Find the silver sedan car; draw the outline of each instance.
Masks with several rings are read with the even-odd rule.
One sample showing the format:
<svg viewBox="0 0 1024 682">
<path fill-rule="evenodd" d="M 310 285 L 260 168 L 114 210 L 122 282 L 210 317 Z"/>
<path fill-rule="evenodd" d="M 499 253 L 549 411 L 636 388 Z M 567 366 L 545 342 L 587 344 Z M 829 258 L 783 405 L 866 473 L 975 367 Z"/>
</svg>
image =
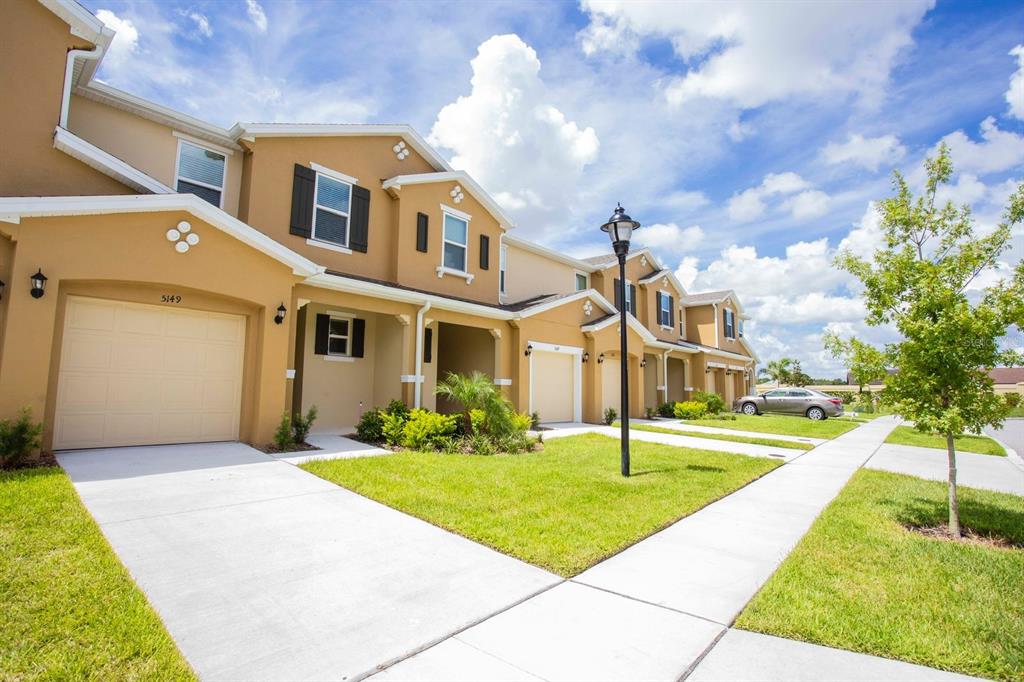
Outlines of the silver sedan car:
<svg viewBox="0 0 1024 682">
<path fill-rule="evenodd" d="M 841 399 L 815 390 L 804 388 L 776 388 L 757 395 L 749 395 L 738 398 L 733 403 L 733 411 L 751 415 L 771 413 L 802 415 L 812 420 L 821 420 L 831 417 L 841 416 L 843 412 L 843 404 Z"/>
</svg>

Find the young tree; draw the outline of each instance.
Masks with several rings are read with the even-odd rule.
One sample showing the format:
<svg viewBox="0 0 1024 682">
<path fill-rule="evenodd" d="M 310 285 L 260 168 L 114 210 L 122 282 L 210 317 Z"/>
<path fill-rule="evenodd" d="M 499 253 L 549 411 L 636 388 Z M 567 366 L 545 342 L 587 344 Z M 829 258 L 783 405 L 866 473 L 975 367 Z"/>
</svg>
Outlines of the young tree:
<svg viewBox="0 0 1024 682">
<path fill-rule="evenodd" d="M 867 343 L 855 338 L 844 340 L 833 331 L 827 331 L 823 337 L 823 344 L 825 348 L 833 357 L 842 362 L 849 371 L 852 379 L 858 387 L 858 392 L 863 394 L 865 386 L 884 379 L 888 376 L 885 355 L 882 351 Z"/>
<path fill-rule="evenodd" d="M 801 361 L 797 360 L 792 360 L 792 369 L 790 370 L 788 380 L 791 385 L 801 387 L 806 386 L 812 382 L 811 378 L 802 369 Z"/>
<path fill-rule="evenodd" d="M 765 374 L 779 386 L 783 383 L 789 382 L 790 370 L 792 360 L 788 358 L 779 358 L 781 359 L 771 361 L 767 364 L 764 370 Z"/>
<path fill-rule="evenodd" d="M 1009 409 L 994 393 L 987 367 L 1020 364 L 1020 354 L 1001 349 L 1000 342 L 1009 325 L 1024 323 L 1024 262 L 997 281 L 997 258 L 1009 248 L 1012 227 L 1024 218 L 1024 184 L 1011 196 L 1002 221 L 989 235 L 977 235 L 969 206 L 937 205 L 936 196 L 940 186 L 949 183 L 953 171 L 948 149 L 943 143 L 937 157 L 925 160 L 927 179 L 923 195 L 915 198 L 903 176 L 894 172 L 894 195 L 879 204 L 885 242 L 870 262 L 848 252 L 838 255 L 837 264 L 863 282 L 868 325 L 894 324 L 903 339 L 886 347 L 886 355 L 899 371 L 887 380 L 886 396 L 898 415 L 913 421 L 917 430 L 945 435 L 948 460 L 949 533 L 960 538 L 954 437 L 967 431 L 977 432 L 985 425 L 1000 425 Z M 982 274 L 991 285 L 982 289 L 977 282 Z"/>
</svg>

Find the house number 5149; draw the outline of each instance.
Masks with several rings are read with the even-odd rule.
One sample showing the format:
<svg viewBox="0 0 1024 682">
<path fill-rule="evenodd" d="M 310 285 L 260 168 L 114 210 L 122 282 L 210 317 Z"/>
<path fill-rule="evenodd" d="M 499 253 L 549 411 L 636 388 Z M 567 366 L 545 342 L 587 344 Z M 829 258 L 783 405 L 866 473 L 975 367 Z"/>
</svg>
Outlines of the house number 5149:
<svg viewBox="0 0 1024 682">
<path fill-rule="evenodd" d="M 165 294 L 161 296 L 161 302 L 177 304 L 181 302 L 181 296 L 179 295 Z"/>
</svg>

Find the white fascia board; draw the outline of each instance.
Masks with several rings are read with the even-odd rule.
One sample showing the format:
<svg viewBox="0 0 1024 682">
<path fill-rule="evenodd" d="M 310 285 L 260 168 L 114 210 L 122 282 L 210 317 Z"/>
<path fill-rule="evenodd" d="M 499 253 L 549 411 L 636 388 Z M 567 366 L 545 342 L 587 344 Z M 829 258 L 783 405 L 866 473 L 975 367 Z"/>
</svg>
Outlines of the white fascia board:
<svg viewBox="0 0 1024 682">
<path fill-rule="evenodd" d="M 98 46 L 106 47 L 114 32 L 106 27 L 104 23 L 74 0 L 38 0 L 41 4 L 68 24 L 72 34 L 89 41 Z M 104 33 L 108 33 L 109 37 L 104 40 Z"/>
<path fill-rule="evenodd" d="M 665 269 L 661 269 L 656 272 L 639 280 L 640 284 L 650 284 L 656 282 L 666 276 L 680 296 L 680 304 L 683 304 L 682 300 L 686 295 L 685 290 L 672 271 Z"/>
<path fill-rule="evenodd" d="M 128 186 L 137 191 L 158 194 L 168 194 L 175 193 L 172 189 L 143 172 L 62 128 L 57 126 L 54 135 L 54 147 Z"/>
<path fill-rule="evenodd" d="M 447 171 L 445 172 L 413 174 L 396 176 L 383 181 L 382 188 L 386 190 L 393 189 L 400 190 L 403 185 L 428 184 L 442 182 L 456 182 L 466 187 L 472 196 L 478 200 L 499 223 L 502 228 L 507 230 L 513 228 L 515 224 L 502 210 L 495 200 L 465 171 Z"/>
<path fill-rule="evenodd" d="M 508 234 L 503 237 L 504 243 L 567 265 L 588 274 L 602 269 L 588 262 L 568 256 L 559 252 L 539 244 L 513 235 Z"/>
<path fill-rule="evenodd" d="M 383 284 L 322 272 L 308 278 L 304 283 L 316 287 L 357 294 L 399 302 L 421 305 L 430 302 L 432 308 L 464 313 L 501 320 L 510 320 L 516 318 L 514 313 L 480 304 L 459 301 L 435 295 L 401 289 Z"/>
<path fill-rule="evenodd" d="M 695 348 L 682 346 L 669 342 L 656 340 L 648 343 L 650 346 L 664 350 L 673 351 L 690 354 L 695 354 L 700 352 L 700 350 Z"/>
<path fill-rule="evenodd" d="M 446 160 L 442 157 L 410 126 L 402 124 L 322 124 L 254 123 L 240 122 L 235 124 L 229 132 L 234 139 L 265 137 L 295 137 L 322 136 L 331 137 L 354 136 L 398 136 L 402 138 L 439 171 L 449 171 L 453 170 Z"/>
<path fill-rule="evenodd" d="M 75 90 L 75 94 L 133 114 L 194 136 L 202 140 L 220 145 L 233 150 L 242 150 L 229 131 L 191 116 L 99 82 L 91 82 L 86 85 L 81 85 Z"/>
<path fill-rule="evenodd" d="M 148 195 L 28 197 L 0 197 L 0 215 L 16 215 L 20 217 L 64 216 L 181 211 L 187 212 L 261 252 L 290 267 L 295 275 L 309 277 L 322 272 L 323 268 L 220 209 L 192 194 L 152 194 Z"/>
<path fill-rule="evenodd" d="M 525 318 L 557 308 L 567 304 L 587 298 L 591 299 L 608 314 L 616 312 L 614 306 L 604 297 L 600 293 L 593 289 L 588 289 L 576 293 L 570 296 L 560 298 L 550 301 L 542 302 L 530 307 L 524 309 L 518 313 L 517 317 L 521 318 Z"/>
<path fill-rule="evenodd" d="M 628 326 L 638 333 L 646 343 L 655 343 L 659 340 L 631 314 L 627 314 L 627 322 Z M 601 330 L 609 326 L 620 322 L 620 316 L 616 315 L 597 323 L 582 326 L 581 330 L 585 332 L 592 332 Z"/>
<path fill-rule="evenodd" d="M 713 356 L 743 361 L 754 361 L 755 358 L 748 357 L 743 355 L 717 349 L 700 347 L 697 350 Z"/>
</svg>

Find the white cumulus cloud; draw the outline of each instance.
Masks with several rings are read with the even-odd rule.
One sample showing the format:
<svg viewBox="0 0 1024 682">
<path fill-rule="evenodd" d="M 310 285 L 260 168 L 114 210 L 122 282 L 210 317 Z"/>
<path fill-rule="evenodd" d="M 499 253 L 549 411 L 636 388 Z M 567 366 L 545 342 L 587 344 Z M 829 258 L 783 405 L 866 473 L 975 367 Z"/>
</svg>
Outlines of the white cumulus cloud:
<svg viewBox="0 0 1024 682">
<path fill-rule="evenodd" d="M 266 33 L 268 26 L 268 20 L 263 8 L 257 0 L 246 0 L 246 10 L 249 17 L 258 31 L 261 33 Z"/>
<path fill-rule="evenodd" d="M 101 20 L 104 24 L 116 32 L 114 37 L 106 52 L 104 59 L 104 64 L 116 69 L 125 66 L 135 57 L 139 50 L 139 31 L 130 19 L 120 17 L 110 10 L 101 9 L 96 12 L 96 17 Z"/>
<path fill-rule="evenodd" d="M 1005 94 L 1005 97 L 1009 106 L 1008 110 L 1010 115 L 1018 119 L 1024 120 L 1024 44 L 1017 46 L 1011 50 L 1009 54 L 1017 58 L 1017 69 L 1011 76 L 1008 89 Z"/>
<path fill-rule="evenodd" d="M 701 96 L 728 100 L 743 108 L 751 108 L 794 95 L 855 94 L 875 98 L 885 86 L 899 52 L 913 43 L 911 33 L 934 3 L 930 0 L 919 0 L 891 3 L 826 2 L 705 2 L 701 3 L 643 2 L 632 0 L 583 0 L 583 8 L 590 16 L 590 24 L 580 34 L 583 49 L 588 55 L 600 52 L 635 53 L 644 38 L 670 40 L 676 55 L 690 67 L 685 74 L 669 80 L 665 95 L 676 104 Z"/>
<path fill-rule="evenodd" d="M 534 50 L 513 34 L 492 37 L 481 44 L 471 64 L 473 73 L 470 93 L 443 107 L 438 114 L 428 138 L 431 143 L 454 151 L 452 166 L 470 172 L 506 208 L 513 212 L 527 236 L 545 227 L 557 225 L 567 214 L 567 197 L 573 193 L 584 168 L 598 157 L 599 143 L 595 130 L 571 121 L 551 102 L 540 73 L 541 64 Z"/>
<path fill-rule="evenodd" d="M 194 10 L 179 10 L 181 15 L 191 20 L 195 25 L 197 32 L 204 37 L 209 38 L 213 36 L 213 30 L 209 19 L 201 13 Z"/>
<path fill-rule="evenodd" d="M 701 243 L 705 236 L 704 230 L 698 225 L 693 225 L 683 228 L 675 223 L 658 223 L 649 226 L 645 226 L 635 232 L 633 238 L 639 246 L 652 248 L 658 254 L 672 255 L 679 252 L 693 249 Z"/>
<path fill-rule="evenodd" d="M 996 173 L 1024 166 L 1024 136 L 1012 132 L 999 129 L 994 118 L 989 116 L 980 125 L 981 142 L 972 141 L 961 129 L 945 136 L 942 140 L 949 145 L 954 168 L 959 171 L 972 171 L 981 174 Z"/>
<path fill-rule="evenodd" d="M 812 188 L 810 183 L 795 172 L 768 173 L 760 184 L 733 195 L 728 202 L 727 212 L 730 219 L 737 222 L 749 222 L 757 219 L 764 215 L 768 208 L 767 201 L 776 197 L 786 197 L 780 204 L 781 208 L 790 212 L 794 219 L 807 219 L 821 216 L 827 212 L 831 198 L 824 192 Z"/>
<path fill-rule="evenodd" d="M 888 135 L 872 138 L 866 138 L 862 135 L 851 133 L 844 143 L 829 142 L 822 150 L 822 156 L 827 163 L 831 165 L 849 163 L 862 167 L 876 173 L 882 164 L 891 165 L 902 159 L 906 153 L 906 149 L 895 135 Z"/>
</svg>

